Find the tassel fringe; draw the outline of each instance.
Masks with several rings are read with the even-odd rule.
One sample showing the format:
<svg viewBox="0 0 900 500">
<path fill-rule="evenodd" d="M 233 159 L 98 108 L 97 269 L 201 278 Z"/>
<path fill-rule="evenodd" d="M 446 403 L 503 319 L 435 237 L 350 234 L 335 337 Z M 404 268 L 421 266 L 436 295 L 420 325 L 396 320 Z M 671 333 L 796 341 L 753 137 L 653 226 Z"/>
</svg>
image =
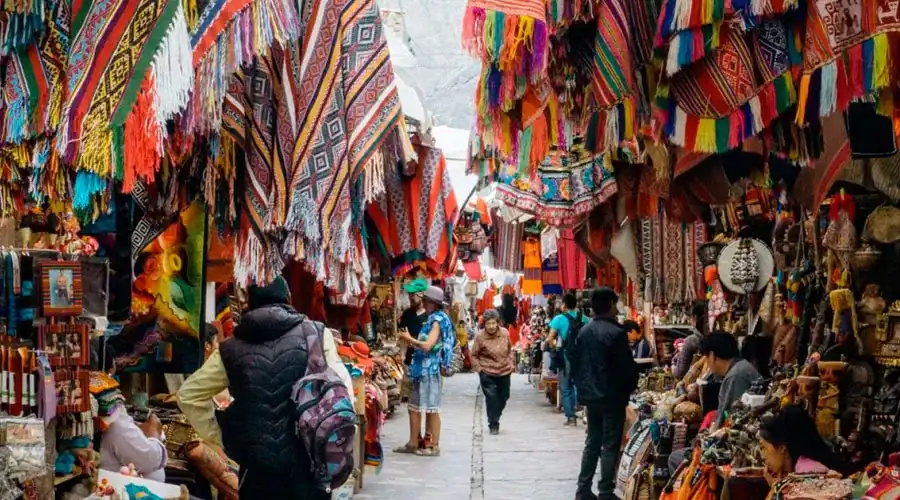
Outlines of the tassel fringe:
<svg viewBox="0 0 900 500">
<path fill-rule="evenodd" d="M 799 102 L 795 119 L 796 125 L 805 125 L 810 122 L 837 112 L 844 112 L 851 102 L 883 95 L 882 90 L 889 88 L 894 62 L 891 58 L 891 46 L 900 42 L 900 36 L 893 33 L 879 33 L 850 48 L 845 51 L 846 57 L 839 57 L 802 76 L 799 94 Z M 880 104 L 877 109 L 885 109 Z M 818 95 L 818 99 L 810 98 Z"/>
<path fill-rule="evenodd" d="M 690 151 L 704 153 L 722 153 L 738 147 L 742 141 L 761 133 L 774 120 L 796 102 L 797 97 L 793 84 L 793 79 L 790 73 L 785 73 L 762 87 L 758 94 L 727 116 L 719 118 L 703 118 L 687 114 L 675 101 L 668 96 L 668 89 L 661 84 L 657 89 L 656 112 L 657 125 L 673 144 L 684 147 Z"/>
</svg>

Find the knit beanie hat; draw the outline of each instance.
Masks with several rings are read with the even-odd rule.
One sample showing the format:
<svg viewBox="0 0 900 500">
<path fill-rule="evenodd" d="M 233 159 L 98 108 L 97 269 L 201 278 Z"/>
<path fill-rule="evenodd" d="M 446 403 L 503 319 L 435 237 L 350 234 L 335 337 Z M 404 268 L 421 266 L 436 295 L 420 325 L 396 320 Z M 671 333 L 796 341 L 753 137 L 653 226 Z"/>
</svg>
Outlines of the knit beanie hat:
<svg viewBox="0 0 900 500">
<path fill-rule="evenodd" d="M 269 284 L 265 286 L 251 285 L 248 289 L 248 305 L 251 310 L 274 304 L 288 304 L 289 289 L 285 279 L 279 276 Z"/>
</svg>

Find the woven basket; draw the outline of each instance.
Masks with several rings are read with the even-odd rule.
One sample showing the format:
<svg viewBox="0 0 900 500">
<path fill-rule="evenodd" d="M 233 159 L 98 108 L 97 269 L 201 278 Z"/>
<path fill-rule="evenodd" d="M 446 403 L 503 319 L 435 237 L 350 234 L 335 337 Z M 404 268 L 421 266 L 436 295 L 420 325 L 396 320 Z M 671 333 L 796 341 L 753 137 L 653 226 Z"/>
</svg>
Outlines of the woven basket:
<svg viewBox="0 0 900 500">
<path fill-rule="evenodd" d="M 881 256 L 882 252 L 878 249 L 864 244 L 863 247 L 853 253 L 850 258 L 850 263 L 853 270 L 857 272 L 862 271 L 869 271 L 875 268 Z"/>
</svg>

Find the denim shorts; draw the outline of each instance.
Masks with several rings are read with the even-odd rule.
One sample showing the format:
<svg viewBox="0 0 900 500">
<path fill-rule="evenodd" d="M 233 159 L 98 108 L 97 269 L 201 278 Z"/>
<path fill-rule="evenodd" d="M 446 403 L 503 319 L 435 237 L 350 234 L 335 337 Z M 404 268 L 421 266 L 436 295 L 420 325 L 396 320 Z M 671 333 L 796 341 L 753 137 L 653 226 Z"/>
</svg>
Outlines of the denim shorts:
<svg viewBox="0 0 900 500">
<path fill-rule="evenodd" d="M 442 379 L 441 375 L 427 375 L 418 380 L 413 381 L 412 390 L 408 402 L 408 410 L 413 411 L 427 413 L 440 413 L 442 394 Z"/>
</svg>

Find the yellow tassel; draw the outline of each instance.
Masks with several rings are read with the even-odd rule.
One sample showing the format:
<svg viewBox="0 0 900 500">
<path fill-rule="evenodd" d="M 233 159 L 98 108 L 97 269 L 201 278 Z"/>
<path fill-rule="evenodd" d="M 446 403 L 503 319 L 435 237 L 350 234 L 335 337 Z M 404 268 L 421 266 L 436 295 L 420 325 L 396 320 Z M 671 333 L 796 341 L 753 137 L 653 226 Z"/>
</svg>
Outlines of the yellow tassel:
<svg viewBox="0 0 900 500">
<path fill-rule="evenodd" d="M 701 118 L 700 121 L 697 132 L 697 136 L 694 150 L 699 152 L 712 153 L 716 152 L 716 136 L 715 129 L 716 119 Z"/>
<path fill-rule="evenodd" d="M 630 97 L 623 100 L 625 124 L 624 125 L 624 136 L 625 140 L 629 140 L 635 135 L 634 126 L 634 105 L 633 101 Z"/>
<path fill-rule="evenodd" d="M 874 37 L 873 66 L 873 75 L 872 80 L 873 88 L 878 89 L 888 87 L 890 83 L 889 72 L 888 68 L 890 67 L 887 35 L 882 33 Z"/>
<path fill-rule="evenodd" d="M 500 55 L 493 52 L 496 45 L 496 36 L 498 35 L 496 25 L 497 18 L 496 13 L 487 10 L 485 17 L 483 32 L 483 36 L 485 52 L 489 61 L 496 61 Z"/>
<path fill-rule="evenodd" d="M 111 171 L 113 143 L 111 131 L 106 127 L 100 130 L 95 130 L 83 136 L 82 145 L 82 150 L 78 161 L 80 168 L 91 172 L 100 177 L 107 177 Z"/>
<path fill-rule="evenodd" d="M 702 2 L 701 19 L 703 20 L 704 24 L 708 24 L 712 21 L 712 17 L 713 3 L 715 0 L 706 0 Z"/>
<path fill-rule="evenodd" d="M 614 174 L 614 165 L 611 157 L 608 153 L 604 153 L 603 156 L 604 167 L 607 169 L 610 174 Z"/>
<path fill-rule="evenodd" d="M 876 109 L 879 114 L 885 116 L 892 116 L 894 109 L 894 100 L 893 89 L 890 88 L 886 88 L 881 91 L 877 101 Z"/>
<path fill-rule="evenodd" d="M 809 93 L 810 79 L 810 74 L 804 74 L 801 78 L 801 82 L 799 98 L 795 123 L 799 125 L 805 125 L 805 110 Z"/>
<path fill-rule="evenodd" d="M 511 124 L 508 115 L 505 113 L 501 115 L 500 123 L 500 127 L 502 135 L 502 150 L 505 155 L 510 155 L 512 152 L 512 147 Z"/>
<path fill-rule="evenodd" d="M 197 0 L 181 0 L 185 15 L 187 26 L 191 32 L 195 31 L 199 22 L 199 10 L 197 4 Z"/>
<path fill-rule="evenodd" d="M 550 118 L 549 130 L 551 147 L 559 144 L 558 129 L 558 103 L 554 93 L 550 93 L 552 94 L 549 100 L 548 106 L 549 110 Z"/>
</svg>

